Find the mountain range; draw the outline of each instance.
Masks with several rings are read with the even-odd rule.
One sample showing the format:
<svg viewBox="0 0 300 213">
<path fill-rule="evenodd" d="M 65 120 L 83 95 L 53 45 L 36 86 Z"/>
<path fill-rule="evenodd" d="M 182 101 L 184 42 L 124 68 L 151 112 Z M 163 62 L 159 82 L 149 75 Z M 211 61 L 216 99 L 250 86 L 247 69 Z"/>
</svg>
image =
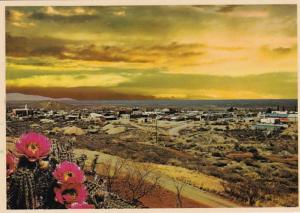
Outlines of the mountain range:
<svg viewBox="0 0 300 213">
<path fill-rule="evenodd" d="M 56 98 L 58 99 L 43 96 L 35 95 L 28 95 L 20 93 L 7 93 L 6 96 L 6 101 L 70 101 L 75 99 L 67 98 Z"/>
</svg>

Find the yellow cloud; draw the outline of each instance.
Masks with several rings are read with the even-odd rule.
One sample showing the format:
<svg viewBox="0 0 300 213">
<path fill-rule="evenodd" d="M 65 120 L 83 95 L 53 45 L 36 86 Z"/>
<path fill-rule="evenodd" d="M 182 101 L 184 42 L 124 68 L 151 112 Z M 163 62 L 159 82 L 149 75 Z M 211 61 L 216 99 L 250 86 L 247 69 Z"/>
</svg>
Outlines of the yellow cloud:
<svg viewBox="0 0 300 213">
<path fill-rule="evenodd" d="M 31 21 L 26 21 L 26 19 L 28 16 L 28 14 L 26 14 L 20 11 L 16 10 L 10 10 L 8 14 L 7 18 L 11 23 L 14 26 L 20 28 L 27 28 L 34 27 L 35 25 L 35 23 Z"/>
<path fill-rule="evenodd" d="M 45 13 L 49 15 L 67 16 L 86 15 L 91 15 L 95 14 L 95 10 L 91 9 L 86 9 L 82 7 L 68 7 L 58 8 L 50 6 L 46 7 L 45 8 Z"/>
<path fill-rule="evenodd" d="M 270 14 L 266 11 L 232 11 L 234 12 L 226 13 L 226 15 L 236 17 L 254 18 L 265 18 Z"/>
<path fill-rule="evenodd" d="M 128 79 L 124 77 L 118 75 L 110 74 L 104 74 L 86 75 L 78 75 L 74 76 L 70 75 L 50 75 L 34 76 L 27 78 L 22 78 L 7 80 L 6 81 L 7 86 L 28 87 L 61 87 L 61 86 L 69 88 L 70 87 L 84 87 L 88 86 L 89 87 L 93 86 L 104 87 L 116 86 L 120 83 L 128 81 Z"/>
<path fill-rule="evenodd" d="M 119 10 L 121 11 L 116 11 L 112 13 L 116 16 L 126 16 L 126 11 L 124 10 Z"/>
<path fill-rule="evenodd" d="M 170 90 L 156 90 L 155 92 L 155 96 L 156 98 L 169 99 L 191 99 L 189 100 L 202 99 L 245 99 L 243 98 L 252 99 L 275 99 L 282 98 L 282 97 L 275 94 L 264 94 L 250 91 L 242 90 L 238 90 L 238 89 L 234 91 L 232 90 L 229 91 L 224 89 L 225 90 L 217 90 L 213 89 L 205 90 L 181 90 L 177 89 L 177 90 L 172 89 Z"/>
<path fill-rule="evenodd" d="M 34 27 L 35 25 L 35 23 L 31 22 L 12 22 L 12 26 L 13 25 L 17 27 L 24 28 Z"/>
<path fill-rule="evenodd" d="M 15 22 L 18 21 L 22 21 L 23 18 L 26 17 L 26 14 L 17 10 L 10 10 L 9 13 L 9 17 L 8 17 L 11 21 Z"/>
</svg>

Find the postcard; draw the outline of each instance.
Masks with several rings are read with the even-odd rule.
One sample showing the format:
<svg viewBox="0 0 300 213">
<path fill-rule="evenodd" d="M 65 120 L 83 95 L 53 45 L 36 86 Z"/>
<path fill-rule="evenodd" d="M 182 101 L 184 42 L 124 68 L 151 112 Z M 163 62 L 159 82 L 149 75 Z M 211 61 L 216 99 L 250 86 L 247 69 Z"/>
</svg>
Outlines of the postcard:
<svg viewBox="0 0 300 213">
<path fill-rule="evenodd" d="M 2 207 L 6 210 L 54 210 L 59 211 L 77 209 L 84 211 L 179 211 L 239 211 L 243 210 L 299 211 L 298 100 L 298 30 L 297 2 L 270 1 L 254 3 L 243 1 L 140 2 L 70 1 L 4 1 L 1 5 L 3 16 L 3 71 L 2 75 L 3 115 L 3 149 L 1 153 L 6 163 L 6 174 L 3 167 L 3 195 Z"/>
</svg>

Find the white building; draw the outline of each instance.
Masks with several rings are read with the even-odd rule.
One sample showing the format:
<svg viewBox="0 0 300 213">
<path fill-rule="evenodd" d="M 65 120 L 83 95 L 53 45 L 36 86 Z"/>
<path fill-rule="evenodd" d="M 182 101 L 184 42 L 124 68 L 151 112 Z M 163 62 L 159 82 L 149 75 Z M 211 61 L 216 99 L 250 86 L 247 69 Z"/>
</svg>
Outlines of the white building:
<svg viewBox="0 0 300 213">
<path fill-rule="evenodd" d="M 100 120 L 104 118 L 104 116 L 102 114 L 94 113 L 90 113 L 88 119 L 90 121 L 94 121 L 99 122 L 103 120 Z"/>
<path fill-rule="evenodd" d="M 273 124 L 281 122 L 280 121 L 280 119 L 276 118 L 263 118 L 259 121 L 262 123 L 269 124 Z"/>
<path fill-rule="evenodd" d="M 166 108 L 162 109 L 162 112 L 165 113 L 169 113 L 170 111 L 170 109 L 169 108 Z"/>
<path fill-rule="evenodd" d="M 288 111 L 273 111 L 270 113 L 275 114 L 288 114 Z"/>
<path fill-rule="evenodd" d="M 120 120 L 123 122 L 128 123 L 130 120 L 130 114 L 121 114 L 120 116 Z"/>
<path fill-rule="evenodd" d="M 288 117 L 288 121 L 291 122 L 297 122 L 298 120 L 298 114 L 296 113 L 292 113 L 294 114 L 289 114 Z"/>
</svg>

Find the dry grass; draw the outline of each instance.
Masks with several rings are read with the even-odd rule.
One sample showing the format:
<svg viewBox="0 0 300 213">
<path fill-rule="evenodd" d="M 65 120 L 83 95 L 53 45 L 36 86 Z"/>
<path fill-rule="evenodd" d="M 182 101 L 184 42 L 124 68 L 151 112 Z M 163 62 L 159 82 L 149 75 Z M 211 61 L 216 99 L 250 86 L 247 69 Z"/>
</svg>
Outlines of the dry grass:
<svg viewBox="0 0 300 213">
<path fill-rule="evenodd" d="M 202 173 L 186 169 L 181 167 L 166 165 L 154 164 L 150 164 L 151 166 L 152 167 L 164 175 L 181 180 L 181 181 L 186 182 L 198 188 L 200 188 L 208 190 L 212 190 L 220 192 L 225 190 L 221 184 L 221 179 L 211 176 L 206 175 Z"/>
<path fill-rule="evenodd" d="M 262 202 L 264 203 L 257 202 L 256 205 L 256 206 L 261 207 L 283 207 L 281 206 L 290 207 L 297 207 L 298 205 L 298 194 L 296 193 L 293 193 L 285 195 L 278 197 L 274 197 L 272 196 L 271 200 L 267 201 Z"/>
<path fill-rule="evenodd" d="M 143 165 L 150 166 L 150 167 L 163 175 L 178 179 L 182 181 L 185 181 L 194 186 L 198 188 L 201 188 L 207 190 L 212 190 L 217 191 L 219 192 L 224 190 L 223 186 L 221 184 L 221 179 L 211 176 L 206 175 L 202 173 L 175 166 L 158 164 L 150 163 L 140 163 L 127 160 L 129 164 L 130 163 L 134 164 L 137 166 L 145 166 Z M 106 154 L 99 152 L 80 149 L 75 149 L 74 152 L 78 155 L 83 153 L 87 155 L 88 159 L 87 165 L 88 164 L 90 164 L 95 154 L 100 154 L 98 163 L 99 162 L 110 160 L 114 161 L 118 159 L 118 157 L 111 155 Z M 100 173 L 101 169 L 101 164 L 97 165 L 97 169 Z"/>
</svg>

